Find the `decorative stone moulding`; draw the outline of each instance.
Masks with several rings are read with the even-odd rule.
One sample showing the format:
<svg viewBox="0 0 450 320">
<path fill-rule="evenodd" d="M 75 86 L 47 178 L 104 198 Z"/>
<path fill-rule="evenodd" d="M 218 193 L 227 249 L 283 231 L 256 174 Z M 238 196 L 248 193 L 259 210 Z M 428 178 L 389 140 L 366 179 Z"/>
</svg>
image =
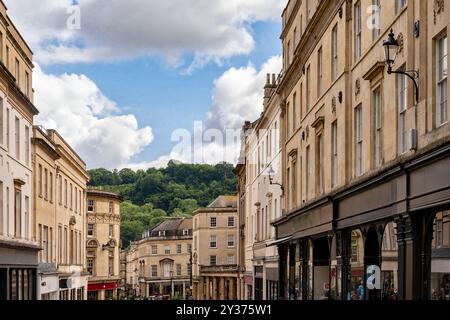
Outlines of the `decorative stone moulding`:
<svg viewBox="0 0 450 320">
<path fill-rule="evenodd" d="M 399 45 L 398 52 L 398 54 L 402 53 L 404 49 L 404 37 L 403 33 L 399 33 L 397 40 Z"/>
<path fill-rule="evenodd" d="M 437 21 L 437 16 L 444 11 L 444 7 L 445 1 L 443 0 L 434 0 L 434 4 L 433 8 L 434 12 L 434 22 L 436 25 Z"/>
<path fill-rule="evenodd" d="M 336 96 L 335 98 L 333 95 L 331 104 L 332 106 L 332 113 L 335 114 L 336 112 L 336 103 L 337 105 L 336 100 Z"/>
<path fill-rule="evenodd" d="M 358 97 L 360 93 L 361 89 L 361 83 L 359 78 L 358 78 L 355 83 L 355 97 Z"/>
</svg>

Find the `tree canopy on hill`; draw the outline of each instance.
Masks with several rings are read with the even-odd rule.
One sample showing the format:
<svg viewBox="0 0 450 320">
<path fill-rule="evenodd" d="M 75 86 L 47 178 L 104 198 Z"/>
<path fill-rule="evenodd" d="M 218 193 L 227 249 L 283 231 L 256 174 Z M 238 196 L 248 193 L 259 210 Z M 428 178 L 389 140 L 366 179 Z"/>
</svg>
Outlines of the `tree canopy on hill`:
<svg viewBox="0 0 450 320">
<path fill-rule="evenodd" d="M 221 163 L 213 166 L 204 164 L 181 164 L 171 161 L 166 168 L 158 169 L 152 168 L 145 170 L 134 171 L 130 169 L 115 170 L 111 171 L 104 168 L 89 170 L 90 178 L 89 186 L 120 194 L 125 200 L 121 208 L 122 221 L 121 234 L 124 246 L 128 246 L 130 241 L 140 239 L 142 232 L 154 226 L 168 216 L 190 216 L 197 208 L 206 206 L 220 195 L 229 194 L 235 194 L 237 181 L 233 172 L 233 164 Z"/>
</svg>

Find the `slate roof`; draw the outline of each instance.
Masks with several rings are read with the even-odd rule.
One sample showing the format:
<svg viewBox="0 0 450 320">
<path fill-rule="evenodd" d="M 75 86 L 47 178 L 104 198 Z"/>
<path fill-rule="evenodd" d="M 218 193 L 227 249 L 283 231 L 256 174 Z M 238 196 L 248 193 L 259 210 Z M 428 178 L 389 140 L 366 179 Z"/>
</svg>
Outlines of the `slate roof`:
<svg viewBox="0 0 450 320">
<path fill-rule="evenodd" d="M 208 204 L 208 208 L 237 208 L 237 197 L 236 195 L 230 196 L 232 195 L 223 195 L 216 198 L 209 206 Z"/>
<path fill-rule="evenodd" d="M 181 223 L 182 223 L 183 219 L 181 218 L 175 218 L 171 219 L 167 219 L 161 223 L 151 230 L 152 232 L 167 231 L 171 231 L 178 230 Z"/>
</svg>

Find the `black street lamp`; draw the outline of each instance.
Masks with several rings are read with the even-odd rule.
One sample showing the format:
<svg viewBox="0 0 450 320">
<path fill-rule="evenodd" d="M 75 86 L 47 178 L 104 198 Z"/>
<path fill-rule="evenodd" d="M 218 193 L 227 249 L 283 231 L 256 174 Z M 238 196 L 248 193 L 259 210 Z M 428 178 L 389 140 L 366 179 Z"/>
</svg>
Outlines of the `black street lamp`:
<svg viewBox="0 0 450 320">
<path fill-rule="evenodd" d="M 393 66 L 395 65 L 395 61 L 400 47 L 399 42 L 395 39 L 395 35 L 392 29 L 388 36 L 388 39 L 384 41 L 383 45 L 385 49 L 385 61 L 388 68 L 387 72 L 389 75 L 394 74 L 402 74 L 408 77 L 412 80 L 414 84 L 416 89 L 415 93 L 416 103 L 417 105 L 419 102 L 419 86 L 417 81 L 419 77 L 419 71 L 393 71 Z"/>
<path fill-rule="evenodd" d="M 284 188 L 282 184 L 273 182 L 274 177 L 273 177 L 275 174 L 275 170 L 274 172 L 272 165 L 268 170 L 268 172 L 266 173 L 268 173 L 270 185 L 276 185 L 280 186 L 283 193 L 284 193 Z"/>
</svg>

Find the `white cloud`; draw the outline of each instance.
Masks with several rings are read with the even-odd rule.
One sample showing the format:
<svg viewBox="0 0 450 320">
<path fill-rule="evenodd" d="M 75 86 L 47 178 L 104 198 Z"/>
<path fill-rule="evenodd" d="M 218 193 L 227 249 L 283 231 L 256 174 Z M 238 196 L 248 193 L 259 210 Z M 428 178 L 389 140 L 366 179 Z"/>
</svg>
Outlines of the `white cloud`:
<svg viewBox="0 0 450 320">
<path fill-rule="evenodd" d="M 207 163 L 214 164 L 224 161 L 236 163 L 238 159 L 240 150 L 240 142 L 239 137 L 240 131 L 245 121 L 255 121 L 260 115 L 263 109 L 263 97 L 266 74 L 277 73 L 281 70 L 282 60 L 280 56 L 275 56 L 269 59 L 258 71 L 252 64 L 246 67 L 229 69 L 214 81 L 214 87 L 211 107 L 206 115 L 200 131 L 203 135 L 203 141 L 198 141 L 192 137 L 192 133 L 185 132 L 185 141 L 192 141 L 191 148 L 174 148 L 170 154 L 164 155 L 152 162 L 143 162 L 129 165 L 135 169 L 142 169 L 152 167 L 165 167 L 170 160 L 176 160 L 187 163 Z M 218 139 L 208 143 L 205 137 L 215 132 Z"/>
<path fill-rule="evenodd" d="M 38 65 L 34 72 L 34 83 L 36 91 L 35 102 L 40 112 L 35 122 L 47 128 L 56 129 L 80 155 L 90 167 L 99 167 L 114 168 L 125 165 L 131 158 L 139 153 L 153 141 L 153 135 L 151 127 L 139 128 L 135 115 L 123 115 L 117 105 L 103 94 L 94 82 L 84 75 L 69 74 L 55 75 L 45 74 Z"/>
<path fill-rule="evenodd" d="M 279 73 L 282 67 L 282 60 L 280 56 L 274 56 L 263 65 L 260 70 L 256 70 L 254 66 L 250 65 L 238 69 L 232 68 L 228 70 L 214 82 L 214 91 L 212 100 L 213 104 L 207 115 L 207 122 L 209 127 L 223 129 L 234 129 L 241 128 L 245 121 L 253 121 L 257 119 L 262 111 L 263 107 L 263 97 L 266 74 L 271 73 Z"/>
<path fill-rule="evenodd" d="M 40 0 L 38 6 L 35 0 L 5 0 L 11 16 L 35 51 L 37 61 L 42 64 L 61 62 L 87 62 L 110 61 L 153 55 L 163 56 L 170 63 L 178 66 L 184 54 L 190 54 L 194 57 L 187 70 L 188 72 L 211 61 L 219 62 L 232 56 L 250 53 L 255 46 L 250 26 L 252 22 L 259 21 L 278 20 L 286 1 L 274 0 L 230 0 L 222 1 L 198 0 L 79 0 L 81 11 L 80 30 L 67 29 L 67 21 L 72 16 L 67 11 L 71 4 L 72 0 Z"/>
</svg>

